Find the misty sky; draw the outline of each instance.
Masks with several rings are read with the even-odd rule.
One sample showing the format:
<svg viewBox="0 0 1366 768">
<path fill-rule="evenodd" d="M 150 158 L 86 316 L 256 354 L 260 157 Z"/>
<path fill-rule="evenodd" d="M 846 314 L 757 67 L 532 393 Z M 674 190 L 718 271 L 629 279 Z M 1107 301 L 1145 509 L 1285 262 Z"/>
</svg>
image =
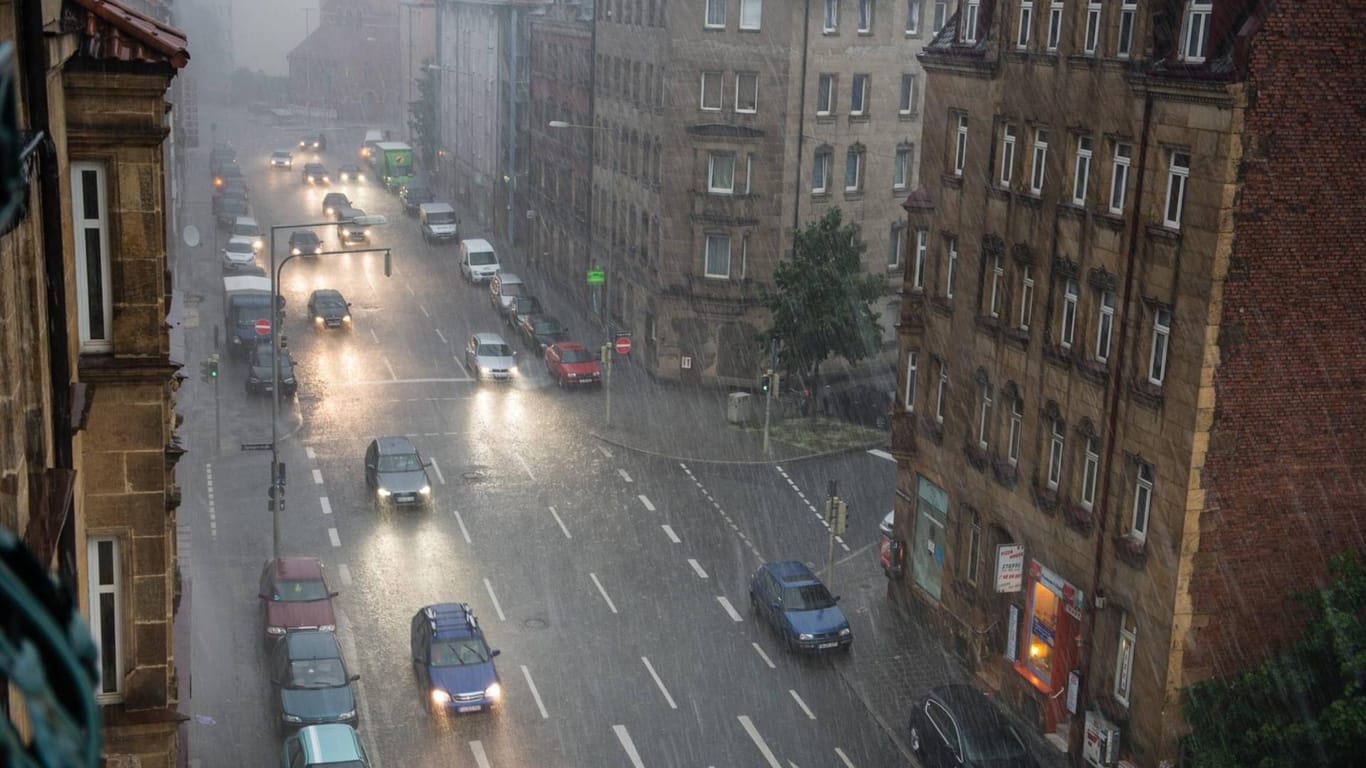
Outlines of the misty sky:
<svg viewBox="0 0 1366 768">
<path fill-rule="evenodd" d="M 230 7 L 232 14 L 232 35 L 235 65 L 278 75 L 287 75 L 286 54 L 306 36 L 305 23 L 309 32 L 317 27 L 319 0 L 199 0 L 198 5 L 203 8 L 218 9 L 219 13 Z M 190 48 L 193 56 L 194 44 L 191 39 Z"/>
</svg>

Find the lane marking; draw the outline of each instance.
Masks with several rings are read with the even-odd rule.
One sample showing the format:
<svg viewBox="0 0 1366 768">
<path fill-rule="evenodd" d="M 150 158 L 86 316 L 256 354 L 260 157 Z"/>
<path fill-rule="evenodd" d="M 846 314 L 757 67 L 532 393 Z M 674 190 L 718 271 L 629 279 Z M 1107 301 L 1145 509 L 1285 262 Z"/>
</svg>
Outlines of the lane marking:
<svg viewBox="0 0 1366 768">
<path fill-rule="evenodd" d="M 431 461 L 432 467 L 436 472 L 439 482 L 443 485 L 447 484 L 442 472 L 436 459 L 432 457 Z"/>
<path fill-rule="evenodd" d="M 698 490 L 712 505 L 715 510 L 746 547 L 750 550 L 757 560 L 763 563 L 764 559 L 757 547 L 744 531 L 734 522 L 730 516 L 685 463 L 680 462 L 679 465 L 685 474 L 691 479 Z"/>
<path fill-rule="evenodd" d="M 452 510 L 463 536 L 467 544 L 473 544 L 469 533 L 458 510 Z"/>
<path fill-rule="evenodd" d="M 847 768 L 855 768 L 855 766 L 845 753 L 839 747 L 835 747 L 835 752 Z"/>
<path fill-rule="evenodd" d="M 718 596 L 716 598 L 734 622 L 742 622 L 743 620 L 741 615 L 737 612 L 728 599 L 724 596 Z"/>
<path fill-rule="evenodd" d="M 418 304 L 419 308 L 424 316 L 430 319 L 430 314 L 426 308 L 422 304 Z"/>
<path fill-rule="evenodd" d="M 469 372 L 458 356 L 452 356 L 453 360 L 464 376 L 466 381 L 474 381 L 469 375 Z"/>
<path fill-rule="evenodd" d="M 319 499 L 323 514 L 328 515 L 332 514 L 332 509 L 330 505 L 330 501 L 328 497 L 324 496 Z"/>
<path fill-rule="evenodd" d="M 642 656 L 641 659 L 650 674 L 663 694 L 669 706 L 673 709 L 678 708 L 670 693 L 646 656 Z"/>
<path fill-rule="evenodd" d="M 598 446 L 597 448 L 606 458 L 611 459 L 613 456 L 612 452 L 604 446 Z"/>
<path fill-rule="evenodd" d="M 669 525 L 666 524 L 661 526 L 664 531 L 670 540 L 675 544 L 681 543 L 681 540 Z"/>
<path fill-rule="evenodd" d="M 699 578 L 706 579 L 708 578 L 708 574 L 702 567 L 696 559 L 690 558 L 687 561 Z"/>
<path fill-rule="evenodd" d="M 753 641 L 752 646 L 768 667 L 772 669 L 776 669 L 776 666 L 759 644 Z"/>
<path fill-rule="evenodd" d="M 758 748 L 771 768 L 782 768 L 780 764 L 768 746 L 760 735 L 748 716 L 742 715 L 737 718 L 744 729 Z"/>
<path fill-rule="evenodd" d="M 391 380 L 397 381 L 398 379 L 394 369 L 386 356 L 381 356 L 384 363 L 386 367 L 389 372 Z"/>
<path fill-rule="evenodd" d="M 518 453 L 514 452 L 514 454 L 523 467 L 530 479 L 534 482 L 536 479 L 530 467 L 523 457 Z"/>
<path fill-rule="evenodd" d="M 211 463 L 206 463 L 205 468 L 207 495 L 207 502 L 210 534 L 212 539 L 216 540 L 217 535 L 216 520 L 216 512 L 213 487 L 213 472 Z"/>
<path fill-rule="evenodd" d="M 375 344 L 379 344 L 379 340 L 373 326 L 369 327 L 369 332 Z"/>
<path fill-rule="evenodd" d="M 350 586 L 353 582 L 351 573 L 348 566 L 345 564 L 339 564 L 337 567 L 339 577 L 343 585 Z"/>
<path fill-rule="evenodd" d="M 523 673 L 538 709 L 543 719 L 548 719 L 548 714 L 538 690 L 533 681 L 526 665 L 521 665 L 521 670 Z"/>
<path fill-rule="evenodd" d="M 305 446 L 305 450 L 307 458 L 311 460 L 316 460 L 316 452 L 312 446 Z"/>
<path fill-rule="evenodd" d="M 633 481 L 630 475 L 623 469 L 618 469 L 619 475 L 623 478 L 626 483 L 632 483 Z"/>
<path fill-rule="evenodd" d="M 590 572 L 590 577 L 597 587 L 612 613 L 616 614 L 618 611 L 610 597 L 606 592 L 595 573 Z"/>
<path fill-rule="evenodd" d="M 871 449 L 867 451 L 867 453 L 876 457 L 895 462 L 895 457 L 888 452 L 880 449 Z"/>
<path fill-rule="evenodd" d="M 476 763 L 479 768 L 492 768 L 488 760 L 480 740 L 473 740 L 469 742 Z"/>
<path fill-rule="evenodd" d="M 475 380 L 466 376 L 462 378 L 431 378 L 397 379 L 339 381 L 329 382 L 333 386 L 367 386 L 390 385 L 457 383 L 469 383 Z M 405 402 L 400 400 L 391 400 L 383 402 Z"/>
<path fill-rule="evenodd" d="M 321 471 L 318 469 L 312 469 L 312 476 L 315 484 L 323 485 L 323 477 Z"/>
<path fill-rule="evenodd" d="M 644 764 L 624 725 L 612 725 L 613 730 L 618 739 L 631 762 L 633 768 L 644 768 Z M 775 768 L 780 768 L 780 766 L 775 766 Z"/>
<path fill-rule="evenodd" d="M 797 692 L 793 689 L 788 689 L 791 696 L 810 720 L 815 720 L 816 717 Z"/>
<path fill-rule="evenodd" d="M 494 592 L 490 581 L 488 578 L 484 578 L 484 583 L 500 621 L 505 621 L 506 618 Z"/>
<path fill-rule="evenodd" d="M 441 339 L 442 343 L 448 345 L 449 343 L 444 335 L 441 330 L 438 328 L 434 329 L 439 338 Z"/>
<path fill-rule="evenodd" d="M 565 524 L 552 505 L 549 510 L 567 539 L 572 539 L 572 536 Z"/>
<path fill-rule="evenodd" d="M 656 508 L 646 495 L 641 494 L 637 497 L 642 503 L 648 511 L 656 511 Z"/>
<path fill-rule="evenodd" d="M 405 288 L 411 296 L 415 296 L 415 292 L 409 283 L 405 282 Z"/>
<path fill-rule="evenodd" d="M 335 527 L 328 528 L 328 536 L 332 546 L 340 548 L 341 544 L 338 532 Z"/>
</svg>

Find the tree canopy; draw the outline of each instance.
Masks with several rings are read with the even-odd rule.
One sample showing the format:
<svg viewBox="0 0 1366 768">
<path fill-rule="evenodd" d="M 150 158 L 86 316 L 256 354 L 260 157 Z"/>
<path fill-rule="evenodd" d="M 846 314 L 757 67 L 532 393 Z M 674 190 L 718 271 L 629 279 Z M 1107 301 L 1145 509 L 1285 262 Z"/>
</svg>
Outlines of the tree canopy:
<svg viewBox="0 0 1366 768">
<path fill-rule="evenodd" d="M 421 172 L 428 173 L 435 169 L 438 133 L 437 118 L 436 83 L 427 58 L 424 62 L 416 81 L 418 98 L 411 103 L 408 123 L 413 139 L 413 146 L 416 164 Z"/>
</svg>

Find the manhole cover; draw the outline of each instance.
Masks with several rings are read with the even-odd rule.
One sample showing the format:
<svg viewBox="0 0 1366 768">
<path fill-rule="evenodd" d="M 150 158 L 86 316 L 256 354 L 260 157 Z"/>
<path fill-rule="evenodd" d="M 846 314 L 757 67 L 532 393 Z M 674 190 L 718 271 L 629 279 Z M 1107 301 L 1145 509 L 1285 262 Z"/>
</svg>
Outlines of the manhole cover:
<svg viewBox="0 0 1366 768">
<path fill-rule="evenodd" d="M 462 480 L 467 483 L 479 482 L 485 480 L 487 477 L 486 473 L 479 471 L 466 471 L 461 473 Z"/>
<path fill-rule="evenodd" d="M 548 621 L 541 618 L 531 618 L 524 621 L 524 627 L 528 629 L 537 629 L 535 630 L 546 629 L 548 626 Z"/>
</svg>

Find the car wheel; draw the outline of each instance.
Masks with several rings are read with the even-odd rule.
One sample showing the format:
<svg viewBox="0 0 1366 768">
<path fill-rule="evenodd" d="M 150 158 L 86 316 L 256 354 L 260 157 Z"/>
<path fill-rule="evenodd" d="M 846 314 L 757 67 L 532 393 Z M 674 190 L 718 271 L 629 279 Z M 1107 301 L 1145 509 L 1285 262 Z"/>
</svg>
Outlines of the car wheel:
<svg viewBox="0 0 1366 768">
<path fill-rule="evenodd" d="M 750 605 L 750 611 L 752 615 L 759 616 L 759 604 L 756 596 L 751 592 L 749 601 Z"/>
<path fill-rule="evenodd" d="M 910 729 L 910 745 L 911 751 L 917 755 L 921 755 L 921 750 L 920 735 L 917 727 L 913 726 Z"/>
</svg>

